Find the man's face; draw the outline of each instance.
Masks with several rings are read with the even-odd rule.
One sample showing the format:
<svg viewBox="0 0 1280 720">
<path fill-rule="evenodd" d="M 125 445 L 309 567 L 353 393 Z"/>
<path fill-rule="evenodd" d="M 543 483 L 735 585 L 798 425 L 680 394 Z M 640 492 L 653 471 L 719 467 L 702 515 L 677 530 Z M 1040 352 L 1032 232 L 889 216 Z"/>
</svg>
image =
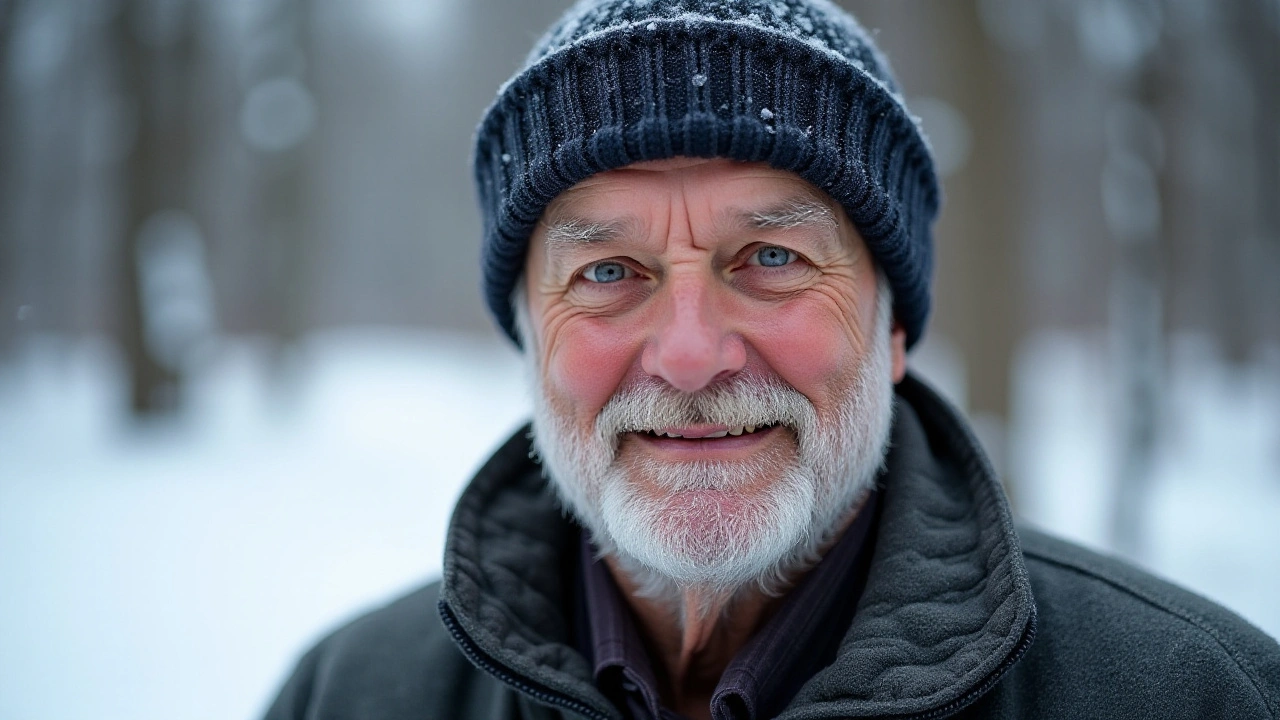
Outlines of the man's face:
<svg viewBox="0 0 1280 720">
<path fill-rule="evenodd" d="M 881 302 L 872 258 L 839 206 L 798 176 L 760 164 L 680 158 L 631 166 L 591 177 L 562 194 L 550 205 L 531 240 L 526 269 L 526 349 L 535 386 L 535 440 L 557 488 L 600 545 L 638 570 L 684 585 L 701 584 L 728 591 L 804 562 L 841 526 L 880 464 L 890 421 L 892 385 L 903 373 L 904 333 L 890 330 L 888 302 Z"/>
</svg>

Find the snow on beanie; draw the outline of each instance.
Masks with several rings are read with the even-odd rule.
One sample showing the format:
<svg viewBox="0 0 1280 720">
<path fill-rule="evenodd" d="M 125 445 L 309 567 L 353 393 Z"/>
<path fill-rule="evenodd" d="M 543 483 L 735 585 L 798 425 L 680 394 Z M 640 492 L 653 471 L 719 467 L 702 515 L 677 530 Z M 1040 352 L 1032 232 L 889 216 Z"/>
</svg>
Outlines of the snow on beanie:
<svg viewBox="0 0 1280 720">
<path fill-rule="evenodd" d="M 478 127 L 473 160 L 483 224 L 483 281 L 486 300 L 498 323 L 518 344 L 510 296 L 523 270 L 530 235 L 546 207 L 558 194 L 593 174 L 642 161 L 684 156 L 760 161 L 794 173 L 823 190 L 843 206 L 893 288 L 895 317 L 906 329 L 908 348 L 921 337 L 929 310 L 932 261 L 931 226 L 941 198 L 926 139 L 905 106 L 884 57 L 854 18 L 827 0 L 583 0 L 570 8 L 536 45 L 523 68 L 501 88 Z"/>
</svg>

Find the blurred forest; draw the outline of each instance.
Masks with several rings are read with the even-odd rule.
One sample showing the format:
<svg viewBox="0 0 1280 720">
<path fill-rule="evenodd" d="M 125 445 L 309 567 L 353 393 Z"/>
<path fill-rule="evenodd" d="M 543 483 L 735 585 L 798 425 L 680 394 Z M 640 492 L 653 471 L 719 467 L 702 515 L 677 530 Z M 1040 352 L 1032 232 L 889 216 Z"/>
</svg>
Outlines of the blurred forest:
<svg viewBox="0 0 1280 720">
<path fill-rule="evenodd" d="M 182 410 L 185 383 L 222 338 L 249 335 L 271 338 L 283 367 L 297 339 L 324 328 L 368 325 L 492 332 L 478 292 L 479 226 L 467 164 L 473 127 L 500 83 L 516 69 L 537 35 L 568 3 L 560 0 L 0 0 L 0 358 L 37 333 L 110 336 L 127 358 L 130 413 L 159 418 Z M 937 233 L 936 310 L 920 356 L 943 355 L 960 371 L 965 403 L 1005 474 L 1014 359 L 1028 333 L 1043 328 L 1099 329 L 1107 334 L 1128 492 L 1140 492 L 1158 430 L 1169 336 L 1186 329 L 1213 337 L 1230 362 L 1247 363 L 1280 337 L 1280 1 L 1274 0 L 844 0 L 877 35 L 934 144 L 947 198 Z"/>
</svg>

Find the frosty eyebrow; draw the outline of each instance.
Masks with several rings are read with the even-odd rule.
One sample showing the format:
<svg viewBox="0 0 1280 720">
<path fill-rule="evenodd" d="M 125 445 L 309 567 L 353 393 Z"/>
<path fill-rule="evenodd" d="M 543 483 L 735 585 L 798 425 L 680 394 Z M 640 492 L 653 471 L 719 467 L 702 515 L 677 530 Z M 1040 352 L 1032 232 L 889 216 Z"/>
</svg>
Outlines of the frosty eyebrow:
<svg viewBox="0 0 1280 720">
<path fill-rule="evenodd" d="M 834 231 L 838 230 L 838 224 L 834 213 L 828 205 L 814 198 L 801 197 L 788 200 L 777 206 L 763 210 L 749 213 L 746 218 L 751 227 L 762 230 L 775 229 L 789 229 L 806 226 L 817 226 Z"/>
<path fill-rule="evenodd" d="M 838 233 L 839 227 L 835 214 L 828 204 L 817 198 L 799 196 L 759 210 L 734 213 L 734 225 L 759 230 L 782 230 L 807 227 Z M 638 222 L 635 218 L 624 218 L 612 221 L 598 222 L 579 217 L 569 216 L 545 222 L 545 243 L 549 248 L 580 246 L 615 241 L 636 230 Z"/>
<path fill-rule="evenodd" d="M 548 246 L 572 246 L 605 242 L 618 239 L 627 230 L 627 224 L 622 222 L 601 223 L 570 217 L 547 224 L 545 235 L 545 241 Z"/>
</svg>

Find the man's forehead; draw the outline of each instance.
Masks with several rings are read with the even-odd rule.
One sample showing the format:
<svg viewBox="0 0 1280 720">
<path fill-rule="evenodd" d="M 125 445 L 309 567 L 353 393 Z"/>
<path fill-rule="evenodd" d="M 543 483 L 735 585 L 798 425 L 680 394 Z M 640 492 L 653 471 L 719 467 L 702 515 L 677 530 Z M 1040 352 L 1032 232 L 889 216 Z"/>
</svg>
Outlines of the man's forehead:
<svg viewBox="0 0 1280 720">
<path fill-rule="evenodd" d="M 674 189 L 692 183 L 702 188 L 730 183 L 750 182 L 753 188 L 752 197 L 725 197 L 719 204 L 725 213 L 733 214 L 733 206 L 737 206 L 740 215 L 788 205 L 806 205 L 825 207 L 834 214 L 837 204 L 824 192 L 794 173 L 757 162 L 748 163 L 719 158 L 712 159 L 677 157 L 640 162 L 594 175 L 579 182 L 556 197 L 543 212 L 542 224 L 552 226 L 562 223 L 580 222 L 592 215 L 612 216 L 632 205 L 630 192 L 638 187 L 658 188 L 668 186 Z"/>
</svg>

